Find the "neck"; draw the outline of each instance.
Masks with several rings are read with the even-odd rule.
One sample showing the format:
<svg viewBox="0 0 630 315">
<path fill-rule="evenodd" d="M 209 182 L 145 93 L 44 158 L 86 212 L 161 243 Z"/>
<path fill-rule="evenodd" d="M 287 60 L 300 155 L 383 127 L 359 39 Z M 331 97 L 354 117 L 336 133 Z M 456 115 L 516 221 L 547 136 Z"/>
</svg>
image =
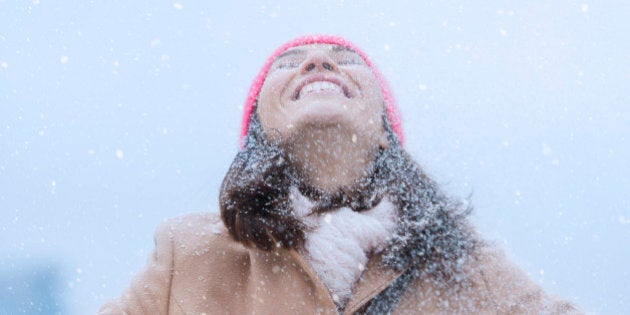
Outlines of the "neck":
<svg viewBox="0 0 630 315">
<path fill-rule="evenodd" d="M 286 148 L 287 152 L 297 167 L 300 176 L 309 182 L 309 184 L 329 193 L 336 191 L 340 188 L 353 186 L 368 174 L 378 148 L 370 139 L 348 132 L 342 128 L 331 126 L 307 130 L 309 131 L 298 135 L 299 139 L 293 139 Z"/>
</svg>

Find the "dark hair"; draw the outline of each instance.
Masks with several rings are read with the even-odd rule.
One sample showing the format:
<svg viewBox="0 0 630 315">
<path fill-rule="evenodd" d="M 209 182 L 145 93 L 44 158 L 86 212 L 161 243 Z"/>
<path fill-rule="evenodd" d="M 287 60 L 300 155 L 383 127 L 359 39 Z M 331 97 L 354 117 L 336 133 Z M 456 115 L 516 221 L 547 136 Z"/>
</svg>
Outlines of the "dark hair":
<svg viewBox="0 0 630 315">
<path fill-rule="evenodd" d="M 294 186 L 315 202 L 314 212 L 323 212 L 343 206 L 349 207 L 356 211 L 361 211 L 375 207 L 385 195 L 396 205 L 398 213 L 398 224 L 394 235 L 383 253 L 384 262 L 392 268 L 403 269 L 410 264 L 418 266 L 423 265 L 423 269 L 433 274 L 448 275 L 461 267 L 475 244 L 466 218 L 472 209 L 447 197 L 402 147 L 391 127 L 387 115 L 383 115 L 383 123 L 390 146 L 379 150 L 368 176 L 352 187 L 342 187 L 335 193 L 327 194 L 301 181 L 289 158 L 279 143 L 270 142 L 265 136 L 255 111 L 251 117 L 244 148 L 238 153 L 222 183 L 220 195 L 221 216 L 231 236 L 246 246 L 254 246 L 264 250 L 269 250 L 275 247 L 298 248 L 304 243 L 305 227 L 296 217 L 292 209 L 290 191 Z"/>
<path fill-rule="evenodd" d="M 295 216 L 291 208 L 291 203 L 289 198 L 290 188 L 297 178 L 283 151 L 278 144 L 268 141 L 264 135 L 256 114 L 254 111 L 250 120 L 244 148 L 238 152 L 227 173 L 222 183 L 220 191 L 220 206 L 222 219 L 232 237 L 246 246 L 255 246 L 264 250 L 269 250 L 277 246 L 288 248 L 294 248 L 301 245 L 304 240 L 304 227 Z"/>
</svg>

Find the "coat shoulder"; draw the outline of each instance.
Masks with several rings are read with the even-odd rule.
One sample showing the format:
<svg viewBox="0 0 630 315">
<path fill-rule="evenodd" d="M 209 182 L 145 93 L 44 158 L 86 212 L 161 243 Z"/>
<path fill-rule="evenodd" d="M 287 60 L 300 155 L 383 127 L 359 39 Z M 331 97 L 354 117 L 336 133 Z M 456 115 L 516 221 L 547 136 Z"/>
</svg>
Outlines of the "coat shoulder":
<svg viewBox="0 0 630 315">
<path fill-rule="evenodd" d="M 543 288 L 530 279 L 527 274 L 514 263 L 508 260 L 504 252 L 496 246 L 490 245 L 481 246 L 477 254 L 477 271 L 481 277 L 480 278 L 486 288 L 493 305 L 499 312 L 514 313 L 521 313 L 530 311 L 541 314 L 581 314 L 580 310 L 570 302 L 561 299 L 544 291 Z"/>
<path fill-rule="evenodd" d="M 189 213 L 172 218 L 165 221 L 158 228 L 156 234 L 156 239 L 162 238 L 166 236 L 171 240 L 173 248 L 175 263 L 194 261 L 199 258 L 204 259 L 215 257 L 218 255 L 224 257 L 241 257 L 248 254 L 247 248 L 232 239 L 224 225 L 218 213 Z"/>
<path fill-rule="evenodd" d="M 108 302 L 103 306 L 98 314 L 149 314 L 186 313 L 202 313 L 192 309 L 205 305 L 198 299 L 190 299 L 190 292 L 210 292 L 215 296 L 225 296 L 221 281 L 212 282 L 216 285 L 210 285 L 203 279 L 217 279 L 222 274 L 237 279 L 242 276 L 234 266 L 241 266 L 248 261 L 248 251 L 230 237 L 217 213 L 192 213 L 166 220 L 159 225 L 154 235 L 155 247 L 147 262 L 146 268 L 136 276 L 120 298 Z"/>
<path fill-rule="evenodd" d="M 517 265 L 509 261 L 502 250 L 496 246 L 480 241 L 461 272 L 457 277 L 445 282 L 430 275 L 417 277 L 411 284 L 397 308 L 400 314 L 415 313 L 500 314 L 581 314 L 580 310 L 571 303 L 560 299 L 545 292 L 542 287 L 533 282 Z"/>
<path fill-rule="evenodd" d="M 219 235 L 224 229 L 219 213 L 213 212 L 208 212 L 206 213 L 189 213 L 181 215 L 165 220 L 158 229 L 158 232 L 167 232 L 174 237 L 188 237 L 196 235 L 202 236 L 205 233 L 216 235 Z"/>
</svg>

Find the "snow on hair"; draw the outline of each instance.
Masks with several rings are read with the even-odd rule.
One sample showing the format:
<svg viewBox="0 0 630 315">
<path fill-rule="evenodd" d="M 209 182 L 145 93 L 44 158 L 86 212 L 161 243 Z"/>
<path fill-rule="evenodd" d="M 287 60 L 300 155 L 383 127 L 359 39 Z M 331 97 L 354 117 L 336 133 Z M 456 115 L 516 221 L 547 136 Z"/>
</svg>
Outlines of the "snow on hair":
<svg viewBox="0 0 630 315">
<path fill-rule="evenodd" d="M 294 248 L 304 243 L 304 227 L 295 216 L 292 210 L 289 195 L 291 186 L 294 181 L 292 167 L 287 161 L 283 152 L 277 144 L 267 141 L 257 118 L 257 114 L 253 113 L 249 125 L 245 148 L 238 152 L 222 183 L 220 191 L 220 206 L 222 219 L 232 237 L 246 246 L 254 246 L 264 250 L 269 250 L 276 247 Z"/>
<path fill-rule="evenodd" d="M 220 199 L 221 216 L 232 237 L 246 246 L 254 246 L 268 251 L 275 247 L 298 248 L 304 244 L 305 227 L 297 218 L 292 209 L 290 187 L 298 187 L 303 194 L 316 200 L 315 211 L 322 212 L 346 206 L 358 212 L 371 208 L 379 203 L 386 194 L 398 209 L 398 224 L 393 236 L 383 252 L 384 263 L 394 269 L 403 269 L 410 266 L 446 281 L 462 269 L 477 242 L 473 236 L 467 218 L 472 209 L 446 196 L 402 147 L 388 120 L 387 115 L 382 115 L 390 146 L 380 150 L 373 164 L 372 175 L 354 187 L 346 188 L 332 195 L 325 195 L 300 181 L 295 169 L 278 143 L 273 143 L 266 139 L 255 112 L 251 116 L 244 148 L 237 154 L 221 186 Z"/>
</svg>

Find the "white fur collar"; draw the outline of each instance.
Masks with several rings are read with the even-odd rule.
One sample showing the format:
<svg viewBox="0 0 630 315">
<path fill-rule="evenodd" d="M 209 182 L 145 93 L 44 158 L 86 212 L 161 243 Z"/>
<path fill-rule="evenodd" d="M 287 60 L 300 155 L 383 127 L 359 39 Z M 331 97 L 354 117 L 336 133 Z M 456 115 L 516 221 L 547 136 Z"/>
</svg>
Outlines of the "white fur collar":
<svg viewBox="0 0 630 315">
<path fill-rule="evenodd" d="M 307 198 L 294 189 L 291 196 L 293 200 L 293 207 L 297 217 L 307 226 L 304 254 L 307 260 L 329 290 L 332 297 L 338 305 L 344 305 L 351 296 L 353 286 L 360 276 L 368 260 L 368 255 L 383 249 L 392 235 L 396 224 L 395 207 L 388 198 L 384 198 L 378 205 L 369 210 L 357 212 L 345 207 L 320 215 L 309 215 L 314 204 Z"/>
</svg>

